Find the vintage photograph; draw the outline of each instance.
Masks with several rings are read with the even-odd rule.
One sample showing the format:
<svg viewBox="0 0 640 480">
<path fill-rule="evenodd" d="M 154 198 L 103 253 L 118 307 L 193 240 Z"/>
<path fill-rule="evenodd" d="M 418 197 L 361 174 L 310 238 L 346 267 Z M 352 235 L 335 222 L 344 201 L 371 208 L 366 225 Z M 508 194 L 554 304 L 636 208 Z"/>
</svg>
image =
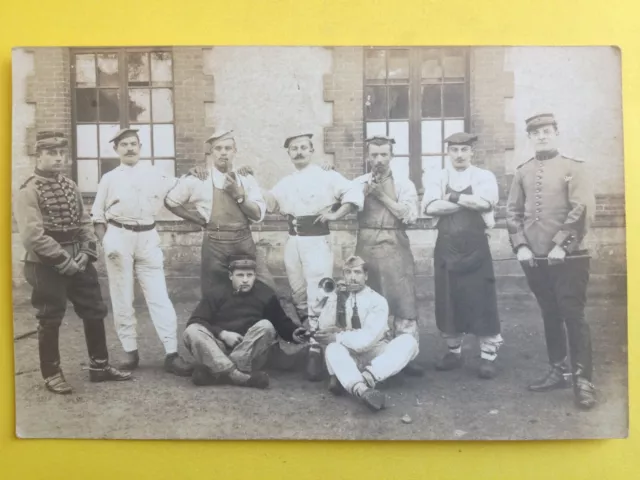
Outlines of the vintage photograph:
<svg viewBox="0 0 640 480">
<path fill-rule="evenodd" d="M 16 429 L 19 438 L 395 440 L 500 440 L 624 438 L 628 435 L 627 296 L 621 54 L 617 47 L 417 46 L 336 47 L 142 46 L 138 47 L 16 48 L 13 52 L 12 232 Z"/>
</svg>

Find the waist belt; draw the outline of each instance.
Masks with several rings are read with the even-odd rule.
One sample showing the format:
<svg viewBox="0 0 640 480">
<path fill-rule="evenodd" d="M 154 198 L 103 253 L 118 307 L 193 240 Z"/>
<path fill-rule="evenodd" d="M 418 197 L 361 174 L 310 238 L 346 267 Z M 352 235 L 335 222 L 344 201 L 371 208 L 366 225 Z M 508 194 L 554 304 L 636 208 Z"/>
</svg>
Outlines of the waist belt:
<svg viewBox="0 0 640 480">
<path fill-rule="evenodd" d="M 293 236 L 322 236 L 329 235 L 330 231 L 327 223 L 322 222 L 314 223 L 319 217 L 318 215 L 304 216 L 295 217 L 288 214 L 289 234 Z"/>
<path fill-rule="evenodd" d="M 108 223 L 117 227 L 126 229 L 131 231 L 138 232 L 148 231 L 154 229 L 156 225 L 155 222 L 149 225 L 133 225 L 125 224 L 118 222 L 114 220 L 108 220 Z"/>
<path fill-rule="evenodd" d="M 223 232 L 235 232 L 250 231 L 250 227 L 246 224 L 237 224 L 221 225 L 212 223 L 208 223 L 205 228 L 207 231 L 211 231 L 216 232 L 216 231 Z"/>
<path fill-rule="evenodd" d="M 75 238 L 78 232 L 78 228 L 74 228 L 74 229 L 66 231 L 45 231 L 44 233 L 52 238 L 57 242 L 62 245 L 63 244 L 68 244 L 75 243 Z"/>
<path fill-rule="evenodd" d="M 394 226 L 378 225 L 374 225 L 363 224 L 359 225 L 360 230 L 361 229 L 365 229 L 384 230 L 406 230 L 406 227 L 402 226 Z"/>
</svg>

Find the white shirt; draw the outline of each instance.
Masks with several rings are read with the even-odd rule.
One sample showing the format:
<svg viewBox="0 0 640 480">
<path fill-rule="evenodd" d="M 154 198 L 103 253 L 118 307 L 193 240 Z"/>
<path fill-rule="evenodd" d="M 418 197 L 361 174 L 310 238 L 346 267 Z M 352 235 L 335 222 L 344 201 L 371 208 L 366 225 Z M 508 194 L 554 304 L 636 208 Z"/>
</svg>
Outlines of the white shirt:
<svg viewBox="0 0 640 480">
<path fill-rule="evenodd" d="M 346 330 L 336 334 L 336 342 L 355 352 L 364 352 L 375 347 L 383 340 L 389 328 L 388 323 L 389 310 L 386 299 L 367 286 L 360 292 L 350 294 L 346 302 Z M 318 320 L 321 329 L 325 329 L 331 326 L 335 326 L 337 303 L 337 297 L 335 293 L 319 295 L 327 298 Z M 353 314 L 353 306 L 356 301 L 361 325 L 360 329 L 352 329 L 351 319 Z"/>
<path fill-rule="evenodd" d="M 100 181 L 91 213 L 94 223 L 105 223 L 109 220 L 114 220 L 124 224 L 139 225 L 149 225 L 154 223 L 156 216 L 164 205 L 164 200 L 167 193 L 175 184 L 178 179 L 166 175 L 151 165 L 137 163 L 135 166 L 130 166 L 122 164 L 113 170 L 105 174 Z"/>
<path fill-rule="evenodd" d="M 196 177 L 191 175 L 187 175 L 180 178 L 176 186 L 168 194 L 166 198 L 167 204 L 174 207 L 189 204 L 194 205 L 199 214 L 205 219 L 210 220 L 213 207 L 213 186 L 218 189 L 222 189 L 225 181 L 225 175 L 213 166 L 209 171 L 210 176 L 205 180 L 200 180 Z M 260 212 L 260 216 L 258 220 L 248 219 L 255 223 L 263 221 L 266 209 L 266 204 L 258 184 L 253 176 L 243 176 L 238 174 L 235 170 L 236 176 L 236 181 L 244 188 L 247 200 L 254 202 L 258 205 Z"/>
<path fill-rule="evenodd" d="M 471 186 L 474 194 L 485 200 L 490 204 L 491 210 L 481 214 L 487 228 L 493 228 L 495 224 L 494 210 L 499 200 L 499 193 L 497 181 L 495 176 L 491 171 L 477 167 L 472 165 L 463 171 L 457 171 L 451 166 L 447 166 L 435 175 L 423 175 L 424 194 L 421 206 L 421 211 L 426 214 L 426 209 L 429 204 L 434 201 L 443 199 L 446 194 L 447 186 L 456 191 L 461 191 Z M 437 224 L 439 217 L 435 217 L 433 225 Z"/>
<path fill-rule="evenodd" d="M 285 215 L 291 215 L 295 217 L 317 215 L 337 202 L 346 203 L 351 203 L 357 206 L 358 210 L 362 210 L 364 199 L 363 193 L 360 186 L 348 180 L 339 173 L 332 170 L 326 171 L 317 165 L 311 164 L 301 170 L 298 170 L 280 180 L 270 191 L 270 210 L 279 212 Z"/>
<path fill-rule="evenodd" d="M 408 178 L 398 177 L 392 175 L 396 196 L 394 200 L 404 207 L 404 211 L 402 216 L 400 219 L 406 224 L 413 224 L 416 222 L 418 215 L 418 198 L 415 186 Z M 354 183 L 361 185 L 364 193 L 365 185 L 371 182 L 373 176 L 372 172 L 359 177 L 354 180 Z"/>
</svg>

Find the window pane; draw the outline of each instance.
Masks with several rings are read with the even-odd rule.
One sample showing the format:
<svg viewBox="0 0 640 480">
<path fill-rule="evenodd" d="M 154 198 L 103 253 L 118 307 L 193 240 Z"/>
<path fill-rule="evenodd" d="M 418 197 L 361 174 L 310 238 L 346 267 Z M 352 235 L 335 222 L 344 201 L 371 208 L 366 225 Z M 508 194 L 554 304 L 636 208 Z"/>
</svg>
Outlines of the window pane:
<svg viewBox="0 0 640 480">
<path fill-rule="evenodd" d="M 155 52 L 151 54 L 151 74 L 153 85 L 170 85 L 172 81 L 172 58 L 170 52 Z"/>
<path fill-rule="evenodd" d="M 77 162 L 77 182 L 79 189 L 83 192 L 96 192 L 97 190 L 99 173 L 98 172 L 98 160 L 95 159 L 89 160 L 78 159 Z"/>
<path fill-rule="evenodd" d="M 147 123 L 151 121 L 150 114 L 150 91 L 147 89 L 132 89 L 128 91 L 129 97 L 129 120 L 132 122 L 142 122 Z"/>
<path fill-rule="evenodd" d="M 443 100 L 444 108 L 444 117 L 464 117 L 464 102 L 465 98 L 464 91 L 464 84 L 447 84 L 443 86 L 444 90 Z"/>
<path fill-rule="evenodd" d="M 127 53 L 127 72 L 129 85 L 138 86 L 149 86 L 149 76 L 148 53 Z"/>
<path fill-rule="evenodd" d="M 171 159 L 162 159 L 158 160 L 155 160 L 154 165 L 155 163 L 156 168 L 166 175 L 170 177 L 175 177 L 175 160 Z"/>
<path fill-rule="evenodd" d="M 116 89 L 99 89 L 99 98 L 100 122 L 119 122 L 120 118 L 119 105 L 119 91 Z"/>
<path fill-rule="evenodd" d="M 386 126 L 386 122 L 368 122 L 366 125 L 366 133 L 365 137 L 368 138 L 374 135 L 387 135 Z"/>
<path fill-rule="evenodd" d="M 365 119 L 385 119 L 387 110 L 386 105 L 386 87 L 365 87 Z"/>
<path fill-rule="evenodd" d="M 152 158 L 151 137 L 151 130 L 150 125 L 135 125 L 134 128 L 139 129 L 138 134 L 140 139 L 141 145 L 141 158 Z"/>
<path fill-rule="evenodd" d="M 82 87 L 89 86 L 96 86 L 96 76 L 94 55 L 92 54 L 75 55 L 75 66 L 76 86 Z"/>
<path fill-rule="evenodd" d="M 99 54 L 97 58 L 98 74 L 98 81 L 100 86 L 118 86 L 119 82 L 118 63 L 118 54 L 114 53 L 109 53 L 107 54 Z"/>
<path fill-rule="evenodd" d="M 434 117 L 438 118 L 442 116 L 441 99 L 442 85 L 422 85 L 422 117 L 425 118 Z"/>
<path fill-rule="evenodd" d="M 429 176 L 430 175 L 434 175 L 438 173 L 443 167 L 443 156 L 422 156 L 422 167 L 423 175 Z"/>
<path fill-rule="evenodd" d="M 97 89 L 93 88 L 76 89 L 76 116 L 78 122 L 97 122 L 97 104 L 96 97 Z"/>
<path fill-rule="evenodd" d="M 120 161 L 119 158 L 115 158 L 117 159 L 101 159 L 101 175 L 103 175 L 116 168 L 120 165 Z"/>
<path fill-rule="evenodd" d="M 444 120 L 444 139 L 451 135 L 455 133 L 464 132 L 464 120 Z"/>
<path fill-rule="evenodd" d="M 153 125 L 153 152 L 155 157 L 171 157 L 175 156 L 174 139 L 174 129 L 173 125 Z"/>
<path fill-rule="evenodd" d="M 97 125 L 76 125 L 76 149 L 77 157 L 90 158 L 94 158 L 98 157 L 97 136 Z"/>
<path fill-rule="evenodd" d="M 109 141 L 120 129 L 120 124 L 101 124 L 99 127 L 99 135 L 100 145 L 99 147 L 100 157 L 105 158 L 114 158 L 118 156 L 113 147 L 113 143 Z"/>
<path fill-rule="evenodd" d="M 435 153 L 442 152 L 443 147 L 442 140 L 441 121 L 422 121 L 421 132 L 422 153 Z"/>
<path fill-rule="evenodd" d="M 366 50 L 365 57 L 365 79 L 385 79 L 385 73 L 386 69 L 385 60 L 385 50 L 376 50 L 372 49 L 370 50 Z"/>
<path fill-rule="evenodd" d="M 423 49 L 422 52 L 421 77 L 424 79 L 440 79 L 443 74 L 441 62 L 441 51 L 438 49 Z"/>
<path fill-rule="evenodd" d="M 388 79 L 409 79 L 409 50 L 401 50 L 393 49 L 389 50 L 388 71 Z"/>
<path fill-rule="evenodd" d="M 447 49 L 444 53 L 444 73 L 446 78 L 450 79 L 454 78 L 459 79 L 463 79 L 465 76 L 466 65 L 465 64 L 465 59 L 463 50 L 457 49 Z"/>
<path fill-rule="evenodd" d="M 409 119 L 409 86 L 393 86 L 389 88 L 389 118 L 396 119 Z"/>
<path fill-rule="evenodd" d="M 391 161 L 390 166 L 392 173 L 395 178 L 409 178 L 409 157 L 394 157 Z"/>
<path fill-rule="evenodd" d="M 173 90 L 161 88 L 163 89 L 152 89 L 152 108 L 153 122 L 169 122 L 173 121 Z"/>
<path fill-rule="evenodd" d="M 409 122 L 389 122 L 389 135 L 395 139 L 394 154 L 399 155 L 409 155 Z"/>
</svg>

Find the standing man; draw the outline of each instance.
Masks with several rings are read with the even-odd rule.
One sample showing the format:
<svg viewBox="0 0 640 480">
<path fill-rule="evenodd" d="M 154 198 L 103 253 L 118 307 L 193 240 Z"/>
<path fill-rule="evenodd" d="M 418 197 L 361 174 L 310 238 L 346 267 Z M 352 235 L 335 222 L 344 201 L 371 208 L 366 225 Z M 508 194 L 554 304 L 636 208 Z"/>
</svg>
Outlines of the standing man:
<svg viewBox="0 0 640 480">
<path fill-rule="evenodd" d="M 103 245 L 116 331 L 127 355 L 127 361 L 121 368 L 129 370 L 137 368 L 139 361 L 136 326 L 137 322 L 133 306 L 134 294 L 134 272 L 140 284 L 154 325 L 166 352 L 164 367 L 167 372 L 182 376 L 190 376 L 192 368 L 177 354 L 177 319 L 175 310 L 168 295 L 163 267 L 163 253 L 160 246 L 160 238 L 155 226 L 155 217 L 162 207 L 165 196 L 176 180 L 162 175 L 153 166 L 146 166 L 139 163 L 141 145 L 136 129 L 127 128 L 119 131 L 111 140 L 121 161 L 120 166 L 102 176 L 92 211 L 96 234 Z"/>
<path fill-rule="evenodd" d="M 265 200 L 257 183 L 252 175 L 242 175 L 237 172 L 233 165 L 237 150 L 235 138 L 232 129 L 215 133 L 205 141 L 210 147 L 209 155 L 213 157 L 213 165 L 207 172 L 196 171 L 200 176 L 188 175 L 182 178 L 166 197 L 165 204 L 172 213 L 205 229 L 203 237 L 201 268 L 201 281 L 203 295 L 218 283 L 229 283 L 228 268 L 230 258 L 235 255 L 248 255 L 256 257 L 257 250 L 249 227 L 251 223 L 257 223 L 263 220 L 266 208 Z M 258 262 L 257 278 L 275 291 L 275 282 L 264 262 Z M 188 204 L 193 204 L 197 210 L 198 214 L 193 214 L 184 207 Z"/>
<path fill-rule="evenodd" d="M 292 300 L 301 322 L 309 321 L 310 330 L 315 330 L 320 312 L 313 303 L 320 293 L 319 280 L 333 275 L 333 253 L 328 222 L 337 220 L 354 210 L 362 210 L 364 198 L 361 186 L 348 180 L 336 171 L 324 170 L 319 166 L 310 163 L 314 150 L 311 134 L 302 133 L 285 138 L 284 146 L 295 167 L 295 172 L 281 179 L 266 195 L 270 211 L 276 211 L 286 216 L 289 223 L 289 237 L 285 246 L 284 259 L 285 266 L 292 293 Z M 307 375 L 312 380 L 320 380 L 322 353 L 317 345 L 311 345 Z"/>
<path fill-rule="evenodd" d="M 370 172 L 353 181 L 361 185 L 365 196 L 363 210 L 357 214 L 359 227 L 355 253 L 364 259 L 368 266 L 368 285 L 388 301 L 390 315 L 393 317 L 393 336 L 409 333 L 419 344 L 419 336 L 415 295 L 415 273 L 414 260 L 406 230 L 407 225 L 414 224 L 418 213 L 418 201 L 415 186 L 408 178 L 397 178 L 392 174 L 390 163 L 393 157 L 394 139 L 386 136 L 375 136 L 366 140 L 366 151 Z M 411 362 L 404 371 L 409 374 L 422 375 L 424 370 L 418 365 Z"/>
<path fill-rule="evenodd" d="M 494 209 L 499 199 L 497 180 L 492 172 L 471 165 L 477 136 L 466 133 L 456 133 L 445 139 L 450 163 L 437 175 L 424 178 L 425 192 L 422 203 L 422 211 L 435 218 L 438 234 L 434 251 L 435 309 L 437 326 L 448 345 L 448 353 L 435 365 L 438 370 L 451 370 L 462 366 L 462 343 L 465 333 L 474 334 L 480 342 L 481 358 L 478 372 L 479 378 L 490 379 L 496 375 L 495 359 L 499 348 L 503 342 L 500 332 L 494 273 L 487 231 L 495 226 Z"/>
<path fill-rule="evenodd" d="M 535 156 L 518 167 L 512 183 L 507 205 L 507 225 L 512 245 L 542 312 L 548 355 L 551 367 L 545 377 L 529 385 L 529 390 L 537 392 L 547 391 L 567 386 L 567 339 L 568 335 L 575 400 L 578 408 L 591 409 L 597 404 L 596 390 L 592 382 L 592 356 L 590 331 L 584 315 L 590 260 L 584 241 L 595 211 L 595 199 L 585 162 L 560 155 L 557 148 L 559 131 L 554 115 L 549 113 L 534 116 L 526 120 L 526 129 L 535 150 Z"/>
<path fill-rule="evenodd" d="M 316 341 L 326 346 L 325 355 L 327 367 L 330 375 L 329 388 L 332 393 L 338 395 L 345 391 L 359 399 L 373 411 L 377 411 L 385 407 L 386 396 L 375 388 L 377 384 L 398 373 L 418 354 L 418 344 L 413 335 L 406 333 L 398 335 L 391 342 L 384 339 L 389 327 L 388 322 L 389 311 L 387 300 L 366 285 L 368 274 L 368 266 L 361 257 L 353 256 L 346 260 L 343 269 L 343 281 L 341 287 L 349 293 L 341 306 L 336 293 L 326 294 L 318 331 L 315 335 Z"/>
<path fill-rule="evenodd" d="M 66 382 L 60 364 L 59 331 L 69 300 L 83 323 L 86 343 L 90 360 L 89 375 L 91 382 L 130 380 L 131 372 L 121 372 L 109 365 L 104 325 L 107 308 L 102 298 L 97 272 L 93 264 L 97 259 L 97 244 L 90 218 L 84 208 L 81 195 L 76 184 L 62 174 L 68 153 L 68 141 L 62 133 L 43 131 L 37 133 L 36 150 L 37 165 L 34 173 L 20 188 L 16 196 L 15 217 L 22 242 L 26 251 L 25 262 L 25 278 L 32 287 L 32 305 L 37 310 L 40 368 L 47 389 L 58 394 L 70 394 L 73 388 Z"/>
<path fill-rule="evenodd" d="M 266 285 L 256 281 L 256 262 L 252 257 L 234 257 L 228 268 L 228 277 L 232 281 L 216 285 L 204 295 L 191 317 L 183 336 L 185 344 L 198 363 L 192 377 L 195 385 L 228 384 L 265 389 L 269 383 L 268 375 L 260 370 L 268 361 L 270 352 L 278 347 L 277 334 L 287 341 L 305 343 L 306 330 L 293 322 L 284 312 L 274 291 Z"/>
</svg>

